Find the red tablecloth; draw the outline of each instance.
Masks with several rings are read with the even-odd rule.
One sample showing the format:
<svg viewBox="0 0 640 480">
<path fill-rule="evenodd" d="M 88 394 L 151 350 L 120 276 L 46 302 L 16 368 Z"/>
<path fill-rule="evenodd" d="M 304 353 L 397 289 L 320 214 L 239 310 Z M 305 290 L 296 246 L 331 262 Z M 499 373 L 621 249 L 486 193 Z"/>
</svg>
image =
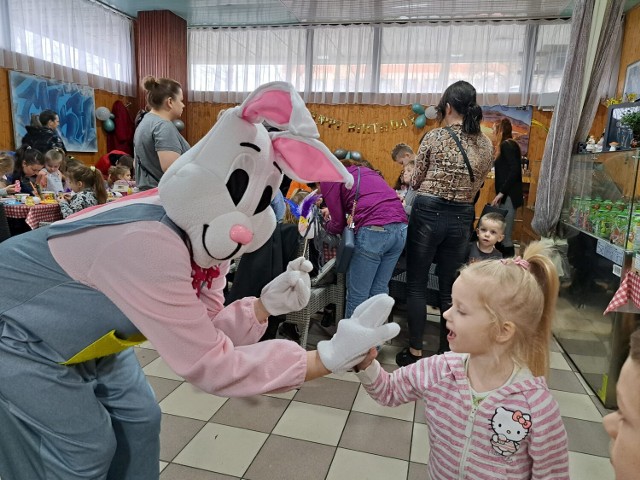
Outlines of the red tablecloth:
<svg viewBox="0 0 640 480">
<path fill-rule="evenodd" d="M 4 205 L 6 216 L 10 218 L 24 218 L 27 224 L 30 228 L 35 229 L 39 227 L 40 222 L 52 222 L 63 219 L 59 204 L 55 204 L 41 204 L 32 206 L 28 206 L 23 204 L 15 205 Z"/>
<path fill-rule="evenodd" d="M 628 271 L 621 283 L 619 288 L 608 305 L 604 313 L 606 314 L 613 311 L 630 312 L 640 312 L 640 275 L 634 271 Z"/>
</svg>

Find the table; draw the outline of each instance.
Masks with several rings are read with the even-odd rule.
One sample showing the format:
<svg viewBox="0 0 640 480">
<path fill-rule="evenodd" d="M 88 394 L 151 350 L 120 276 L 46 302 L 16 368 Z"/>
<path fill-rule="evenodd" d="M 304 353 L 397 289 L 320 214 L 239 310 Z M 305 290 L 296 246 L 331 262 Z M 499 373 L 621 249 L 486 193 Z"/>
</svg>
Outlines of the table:
<svg viewBox="0 0 640 480">
<path fill-rule="evenodd" d="M 41 222 L 52 222 L 63 219 L 62 214 L 59 204 L 55 203 L 56 204 L 41 204 L 30 206 L 23 204 L 18 204 L 12 205 L 8 204 L 4 204 L 4 206 L 7 218 L 19 219 L 23 219 L 31 229 L 35 229 L 39 227 Z"/>
</svg>

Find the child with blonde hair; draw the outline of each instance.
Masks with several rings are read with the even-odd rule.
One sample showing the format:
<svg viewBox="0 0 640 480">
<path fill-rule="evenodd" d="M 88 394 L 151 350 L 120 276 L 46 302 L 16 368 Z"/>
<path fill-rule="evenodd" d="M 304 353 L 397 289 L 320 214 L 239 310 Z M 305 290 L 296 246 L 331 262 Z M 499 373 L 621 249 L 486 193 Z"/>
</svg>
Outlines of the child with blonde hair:
<svg viewBox="0 0 640 480">
<path fill-rule="evenodd" d="M 14 183 L 8 185 L 7 176 L 10 175 L 14 168 L 14 159 L 10 154 L 2 152 L 4 153 L 0 153 L 0 196 L 4 196 L 11 195 L 16 193 L 16 187 Z"/>
<path fill-rule="evenodd" d="M 428 357 L 388 374 L 375 359 L 377 350 L 373 349 L 355 369 L 367 392 L 381 405 L 396 406 L 421 399 L 425 401 L 426 422 L 429 428 L 430 451 L 428 466 L 430 480 L 448 480 L 454 478 L 491 478 L 496 480 L 569 479 L 567 438 L 558 406 L 548 389 L 545 379 L 549 364 L 549 343 L 559 284 L 555 267 L 542 243 L 533 243 L 524 251 L 524 258 L 482 261 L 465 266 L 453 286 L 452 307 L 444 313 L 451 352 Z"/>
<path fill-rule="evenodd" d="M 107 197 L 107 192 L 104 184 L 104 180 L 101 172 L 93 166 L 87 166 L 83 164 L 79 164 L 67 170 L 67 181 L 74 194 L 65 194 L 64 199 L 59 202 L 63 217 L 64 218 L 85 208 L 106 203 Z"/>
<path fill-rule="evenodd" d="M 54 148 L 46 152 L 44 156 L 44 167 L 38 174 L 38 184 L 45 190 L 57 193 L 65 191 L 63 185 L 64 177 L 63 175 L 65 154 L 63 150 L 58 148 Z"/>
</svg>

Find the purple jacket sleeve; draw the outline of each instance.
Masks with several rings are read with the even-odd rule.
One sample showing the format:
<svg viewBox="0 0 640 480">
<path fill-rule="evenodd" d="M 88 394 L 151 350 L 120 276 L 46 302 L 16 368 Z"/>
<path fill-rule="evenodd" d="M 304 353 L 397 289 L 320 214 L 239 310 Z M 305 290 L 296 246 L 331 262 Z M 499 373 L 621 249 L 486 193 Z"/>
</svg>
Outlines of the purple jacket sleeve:
<svg viewBox="0 0 640 480">
<path fill-rule="evenodd" d="M 331 215 L 331 220 L 324 226 L 329 234 L 341 234 L 346 224 L 346 212 L 342 202 L 342 196 L 341 194 L 342 184 L 338 183 L 321 183 L 321 190 L 326 205 Z"/>
</svg>

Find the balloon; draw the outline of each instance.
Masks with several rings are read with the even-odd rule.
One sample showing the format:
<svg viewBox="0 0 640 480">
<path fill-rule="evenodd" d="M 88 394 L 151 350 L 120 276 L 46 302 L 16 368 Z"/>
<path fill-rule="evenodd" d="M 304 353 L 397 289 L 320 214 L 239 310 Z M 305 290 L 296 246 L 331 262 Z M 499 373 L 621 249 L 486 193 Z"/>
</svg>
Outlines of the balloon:
<svg viewBox="0 0 640 480">
<path fill-rule="evenodd" d="M 350 154 L 350 158 L 356 161 L 362 160 L 362 155 L 360 152 L 356 151 L 351 151 Z"/>
<path fill-rule="evenodd" d="M 425 113 L 425 109 L 424 108 L 421 104 L 416 103 L 412 105 L 412 111 L 417 114 L 421 115 Z"/>
<path fill-rule="evenodd" d="M 95 115 L 98 120 L 103 121 L 107 120 L 110 118 L 111 114 L 110 110 L 106 107 L 102 106 L 103 107 L 98 107 L 95 111 Z"/>
<path fill-rule="evenodd" d="M 114 121 L 110 119 L 106 119 L 102 124 L 103 128 L 106 132 L 110 132 L 114 131 L 115 127 L 115 125 Z"/>
<path fill-rule="evenodd" d="M 111 113 L 109 116 L 110 119 L 115 120 L 115 114 Z"/>
<path fill-rule="evenodd" d="M 185 127 L 185 125 L 183 121 L 179 119 L 177 119 L 173 121 L 173 122 L 176 127 L 178 131 L 182 131 Z"/>
<path fill-rule="evenodd" d="M 337 148 L 333 153 L 336 158 L 341 159 L 347 158 L 346 157 L 348 152 L 344 149 L 342 148 Z"/>
<path fill-rule="evenodd" d="M 416 128 L 424 128 L 426 125 L 426 117 L 424 114 L 416 117 L 414 121 L 414 124 Z"/>
<path fill-rule="evenodd" d="M 437 110 L 434 106 L 430 106 L 426 109 L 425 114 L 426 118 L 429 119 L 435 119 L 437 116 Z"/>
</svg>

